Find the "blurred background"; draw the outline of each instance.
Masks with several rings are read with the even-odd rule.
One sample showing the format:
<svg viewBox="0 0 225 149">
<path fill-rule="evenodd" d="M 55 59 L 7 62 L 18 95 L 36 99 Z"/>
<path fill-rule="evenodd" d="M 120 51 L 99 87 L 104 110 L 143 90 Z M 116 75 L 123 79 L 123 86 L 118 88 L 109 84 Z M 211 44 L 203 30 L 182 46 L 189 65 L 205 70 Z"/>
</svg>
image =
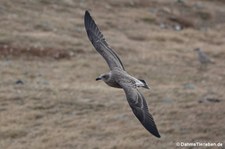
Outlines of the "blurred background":
<svg viewBox="0 0 225 149">
<path fill-rule="evenodd" d="M 177 142 L 196 142 L 225 143 L 225 33 L 225 0 L 100 0 L 96 1 L 84 0 L 0 0 L 0 7 L 0 149 L 7 149 L 138 149 L 162 149 L 175 148 Z M 96 82 L 95 78 L 100 74 L 109 71 L 104 59 L 96 52 L 88 39 L 84 29 L 83 18 L 85 10 L 89 10 L 110 46 L 117 52 L 122 60 L 127 71 L 135 77 L 145 79 L 152 88 L 149 90 L 141 89 L 148 103 L 150 111 L 154 118 L 162 137 L 158 139 L 148 133 L 134 116 L 126 100 L 123 90 L 108 87 L 102 82 Z M 199 61 L 195 48 L 200 48 L 215 62 L 201 68 L 203 64 Z M 196 147 L 176 147 L 179 148 L 194 148 Z M 209 147 L 213 148 L 225 148 L 225 147 Z"/>
</svg>

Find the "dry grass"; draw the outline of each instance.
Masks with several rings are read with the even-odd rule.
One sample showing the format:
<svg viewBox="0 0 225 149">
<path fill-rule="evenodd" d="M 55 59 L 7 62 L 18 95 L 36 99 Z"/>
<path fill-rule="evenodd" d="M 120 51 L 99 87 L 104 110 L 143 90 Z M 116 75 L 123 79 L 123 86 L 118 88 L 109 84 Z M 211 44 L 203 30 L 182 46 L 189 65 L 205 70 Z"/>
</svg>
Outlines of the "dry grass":
<svg viewBox="0 0 225 149">
<path fill-rule="evenodd" d="M 97 149 L 104 148 L 108 149 L 165 148 L 176 148 L 176 142 L 221 142 L 225 143 L 224 127 L 225 85 L 224 81 L 225 77 L 225 51 L 224 14 L 224 7 L 221 2 L 199 1 L 190 0 L 182 4 L 172 1 L 161 0 L 151 2 L 134 0 L 110 1 L 85 1 L 65 0 L 59 1 L 37 0 L 33 1 L 25 0 L 1 0 L 0 5 L 0 93 L 0 148 L 9 149 L 65 149 L 84 148 Z M 109 71 L 102 58 L 94 49 L 88 40 L 83 25 L 83 16 L 86 9 L 90 10 L 93 16 L 109 43 L 119 54 L 128 72 L 136 77 L 145 79 L 151 85 L 151 90 L 142 90 L 149 104 L 150 110 L 154 117 L 162 138 L 157 140 L 145 130 L 133 115 L 127 103 L 123 91 L 107 87 L 104 83 L 95 81 L 95 77 L 104 72 Z M 200 47 L 215 60 L 215 64 L 209 65 L 207 70 L 201 72 L 193 48 Z M 187 20 L 195 23 L 194 25 L 178 32 L 172 28 L 174 22 L 170 22 L 169 17 L 179 16 L 175 23 L 181 23 L 186 16 L 190 16 Z M 218 102 L 204 102 L 206 97 L 220 100 Z M 163 29 L 158 25 L 162 22 L 168 26 Z M 203 17 L 197 24 L 195 18 Z M 23 83 L 16 83 L 19 79 Z"/>
</svg>

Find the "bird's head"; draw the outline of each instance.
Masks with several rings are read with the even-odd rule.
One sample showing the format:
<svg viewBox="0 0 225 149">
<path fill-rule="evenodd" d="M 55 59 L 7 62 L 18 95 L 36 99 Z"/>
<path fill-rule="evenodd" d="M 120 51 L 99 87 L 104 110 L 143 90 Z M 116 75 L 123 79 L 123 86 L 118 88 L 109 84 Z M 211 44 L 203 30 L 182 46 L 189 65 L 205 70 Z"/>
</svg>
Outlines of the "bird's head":
<svg viewBox="0 0 225 149">
<path fill-rule="evenodd" d="M 110 75 L 109 73 L 105 73 L 107 74 L 102 74 L 96 78 L 96 81 L 100 80 L 107 81 L 109 79 Z"/>
</svg>

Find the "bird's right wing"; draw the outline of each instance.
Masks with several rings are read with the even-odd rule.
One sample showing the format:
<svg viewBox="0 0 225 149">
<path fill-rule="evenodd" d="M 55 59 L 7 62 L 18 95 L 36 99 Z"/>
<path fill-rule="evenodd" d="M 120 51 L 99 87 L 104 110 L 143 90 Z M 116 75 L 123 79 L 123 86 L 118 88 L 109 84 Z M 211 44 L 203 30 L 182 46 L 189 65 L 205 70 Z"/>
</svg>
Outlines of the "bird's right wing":
<svg viewBox="0 0 225 149">
<path fill-rule="evenodd" d="M 146 101 L 144 97 L 138 90 L 138 89 L 131 86 L 127 85 L 127 83 L 121 82 L 119 82 L 120 86 L 124 89 L 126 96 L 128 102 L 134 114 L 141 123 L 150 133 L 159 138 L 160 138 L 160 135 L 157 128 L 153 118 L 151 114 L 149 113 L 148 108 Z"/>
<path fill-rule="evenodd" d="M 90 15 L 88 11 L 85 12 L 84 20 L 85 28 L 89 39 L 92 43 L 95 48 L 103 57 L 106 61 L 109 66 L 110 70 L 111 70 L 115 67 L 117 67 L 123 70 L 125 70 L 123 65 L 120 59 L 113 49 L 110 48 L 104 38 L 103 35 L 98 28 L 95 22 Z"/>
</svg>

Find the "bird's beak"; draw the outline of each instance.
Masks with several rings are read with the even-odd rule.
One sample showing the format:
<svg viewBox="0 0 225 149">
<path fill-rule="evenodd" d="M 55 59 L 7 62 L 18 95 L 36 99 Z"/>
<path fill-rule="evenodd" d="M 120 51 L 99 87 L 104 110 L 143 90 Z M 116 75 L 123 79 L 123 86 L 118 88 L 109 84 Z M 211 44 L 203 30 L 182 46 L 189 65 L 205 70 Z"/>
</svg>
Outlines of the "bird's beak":
<svg viewBox="0 0 225 149">
<path fill-rule="evenodd" d="M 97 77 L 96 80 L 96 81 L 101 80 L 101 77 Z"/>
</svg>

